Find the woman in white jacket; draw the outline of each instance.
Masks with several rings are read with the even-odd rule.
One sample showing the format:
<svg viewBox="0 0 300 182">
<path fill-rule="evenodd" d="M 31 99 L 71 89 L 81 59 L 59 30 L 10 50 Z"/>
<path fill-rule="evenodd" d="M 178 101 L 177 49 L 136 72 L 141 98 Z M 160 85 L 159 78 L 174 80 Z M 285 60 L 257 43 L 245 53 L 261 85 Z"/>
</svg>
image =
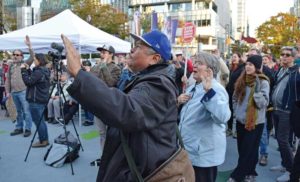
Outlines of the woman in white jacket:
<svg viewBox="0 0 300 182">
<path fill-rule="evenodd" d="M 196 84 L 189 87 L 186 93 L 182 94 L 178 97 L 178 103 L 179 105 L 183 104 L 180 114 L 180 120 L 179 127 L 185 147 L 188 153 L 193 166 L 194 167 L 196 182 L 213 182 L 216 180 L 217 172 L 217 166 L 224 162 L 226 149 L 226 136 L 225 132 L 226 128 L 226 123 L 230 117 L 230 112 L 228 100 L 228 95 L 225 89 L 216 79 L 217 74 L 219 71 L 219 61 L 217 57 L 208 53 L 200 52 L 199 54 L 192 58 L 194 66 L 193 67 L 193 76 L 196 81 Z"/>
</svg>

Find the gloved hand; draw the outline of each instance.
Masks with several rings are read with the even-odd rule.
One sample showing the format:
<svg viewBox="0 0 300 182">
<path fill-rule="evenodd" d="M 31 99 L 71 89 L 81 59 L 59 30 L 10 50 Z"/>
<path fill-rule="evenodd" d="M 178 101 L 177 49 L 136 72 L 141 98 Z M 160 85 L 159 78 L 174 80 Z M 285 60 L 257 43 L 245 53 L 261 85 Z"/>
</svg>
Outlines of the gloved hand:
<svg viewBox="0 0 300 182">
<path fill-rule="evenodd" d="M 259 75 L 256 75 L 255 86 L 255 92 L 260 92 L 261 88 L 261 85 L 260 80 L 258 76 Z"/>
</svg>

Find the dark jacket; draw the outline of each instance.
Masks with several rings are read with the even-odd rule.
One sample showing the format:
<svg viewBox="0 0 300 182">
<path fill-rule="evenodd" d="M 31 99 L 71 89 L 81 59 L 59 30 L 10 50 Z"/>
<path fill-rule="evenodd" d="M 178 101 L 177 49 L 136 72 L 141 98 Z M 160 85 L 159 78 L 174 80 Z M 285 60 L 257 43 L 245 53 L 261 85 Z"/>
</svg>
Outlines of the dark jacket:
<svg viewBox="0 0 300 182">
<path fill-rule="evenodd" d="M 49 98 L 50 78 L 50 72 L 48 68 L 39 66 L 34 68 L 32 70 L 24 68 L 21 69 L 22 77 L 22 78 L 24 82 L 27 87 L 26 95 L 26 99 L 27 101 L 32 103 L 47 104 Z"/>
<path fill-rule="evenodd" d="M 74 82 L 68 89 L 69 93 L 86 108 L 102 120 L 109 128 L 107 132 L 106 141 L 98 174 L 97 181 L 119 182 L 128 181 L 134 181 L 127 163 L 120 140 L 120 130 L 123 130 L 129 146 L 138 169 L 144 178 L 148 175 L 161 164 L 165 161 L 177 150 L 176 137 L 176 124 L 177 116 L 176 97 L 177 97 L 175 84 L 167 76 L 167 65 L 152 65 L 137 75 L 127 86 L 123 92 L 115 88 L 110 88 L 101 80 L 98 79 L 93 75 L 80 70 Z"/>
<path fill-rule="evenodd" d="M 296 100 L 296 91 L 300 92 L 300 78 L 299 67 L 298 65 L 294 65 L 288 69 L 288 75 L 289 79 L 282 98 L 282 105 L 278 107 L 283 110 L 290 111 L 291 111 L 292 103 L 293 105 Z M 275 83 L 273 91 L 275 88 L 278 83 L 277 84 L 278 79 L 277 76 L 279 72 L 282 68 L 280 68 L 275 74 L 275 79 L 274 83 Z M 297 94 L 300 95 L 300 93 Z"/>
</svg>

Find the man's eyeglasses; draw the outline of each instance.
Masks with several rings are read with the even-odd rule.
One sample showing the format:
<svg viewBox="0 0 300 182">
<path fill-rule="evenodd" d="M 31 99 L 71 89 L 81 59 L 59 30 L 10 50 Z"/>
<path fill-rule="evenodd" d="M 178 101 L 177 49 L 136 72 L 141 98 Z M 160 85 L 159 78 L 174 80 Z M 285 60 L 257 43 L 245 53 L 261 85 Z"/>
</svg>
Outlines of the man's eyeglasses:
<svg viewBox="0 0 300 182">
<path fill-rule="evenodd" d="M 290 57 L 291 55 L 292 54 L 284 53 L 279 54 L 283 57 L 285 56 L 286 57 Z"/>
<path fill-rule="evenodd" d="M 20 54 L 13 54 L 13 56 L 23 56 Z"/>
</svg>

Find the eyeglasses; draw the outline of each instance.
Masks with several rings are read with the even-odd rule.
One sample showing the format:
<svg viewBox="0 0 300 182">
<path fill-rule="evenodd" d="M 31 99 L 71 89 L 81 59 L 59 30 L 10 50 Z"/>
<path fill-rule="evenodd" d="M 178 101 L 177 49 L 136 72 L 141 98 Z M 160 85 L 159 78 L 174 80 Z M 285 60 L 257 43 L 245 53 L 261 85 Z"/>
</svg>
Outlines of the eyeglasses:
<svg viewBox="0 0 300 182">
<path fill-rule="evenodd" d="M 290 57 L 291 55 L 292 54 L 284 53 L 279 54 L 283 57 L 285 56 L 286 57 Z"/>
<path fill-rule="evenodd" d="M 20 54 L 13 54 L 13 56 L 23 56 Z"/>
</svg>

